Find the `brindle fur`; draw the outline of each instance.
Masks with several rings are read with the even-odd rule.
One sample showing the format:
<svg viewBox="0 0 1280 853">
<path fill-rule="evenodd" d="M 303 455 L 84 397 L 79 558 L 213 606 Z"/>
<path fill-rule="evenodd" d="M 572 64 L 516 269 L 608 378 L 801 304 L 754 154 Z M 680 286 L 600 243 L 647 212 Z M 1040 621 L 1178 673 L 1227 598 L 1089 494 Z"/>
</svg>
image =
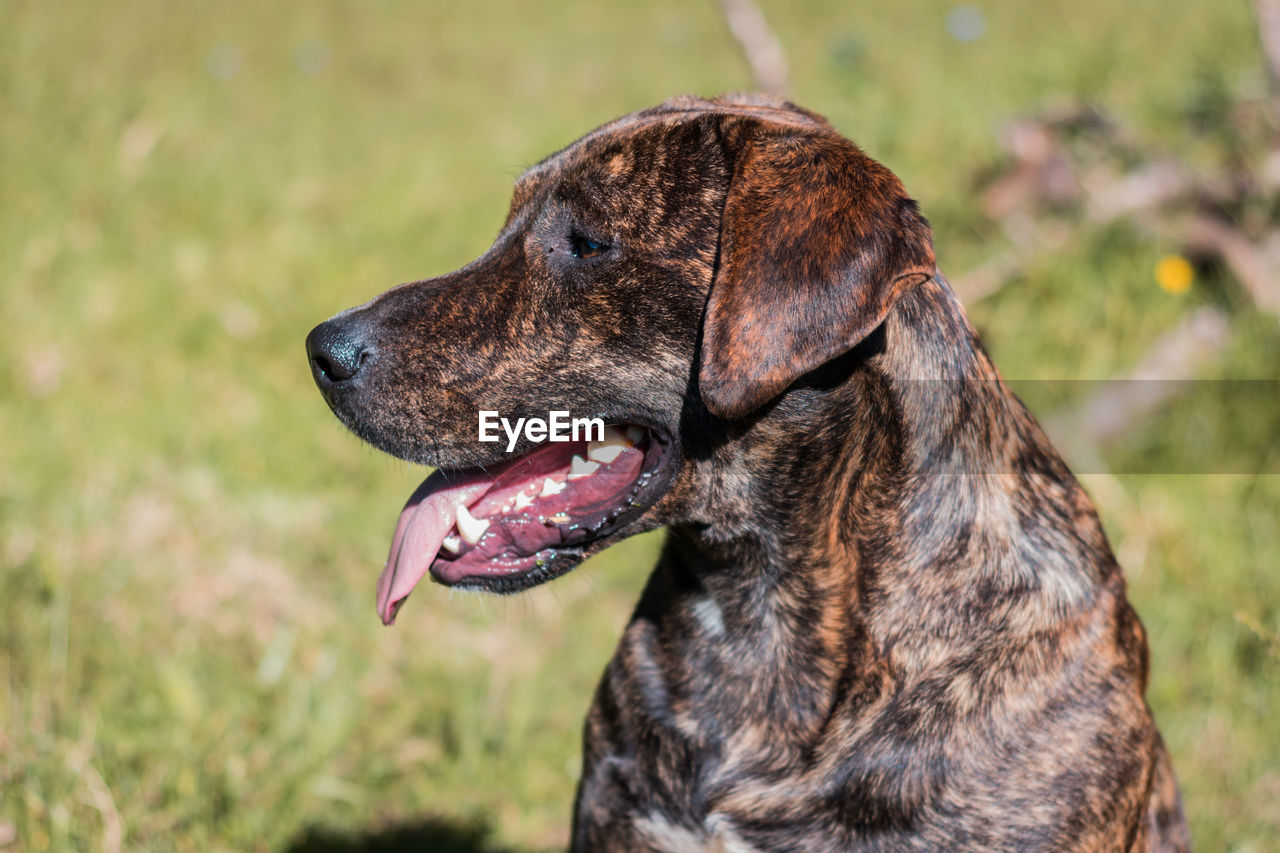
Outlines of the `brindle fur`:
<svg viewBox="0 0 1280 853">
<path fill-rule="evenodd" d="M 950 287 L 934 267 L 930 231 L 896 178 L 813 114 L 780 102 L 736 96 L 712 101 L 682 97 L 611 123 L 529 169 L 517 184 L 508 220 L 488 253 L 456 273 L 395 289 L 328 324 L 364 349 L 358 376 L 326 391 L 334 410 L 358 435 L 403 458 L 448 468 L 489 464 L 508 457 L 474 440 L 478 407 L 523 417 L 559 408 L 657 427 L 672 437 L 678 468 L 668 492 L 631 527 L 586 549 L 589 554 L 634 531 L 669 526 L 664 551 L 597 691 L 585 728 L 583 769 L 573 824 L 573 850 L 1185 850 L 1189 843 L 1172 768 L 1143 696 L 1148 674 L 1145 635 L 1091 503 L 1027 410 L 1002 383 Z M 571 231 L 614 248 L 592 259 L 570 256 Z M 527 580 L 492 587 L 507 592 L 571 569 L 571 557 Z"/>
</svg>

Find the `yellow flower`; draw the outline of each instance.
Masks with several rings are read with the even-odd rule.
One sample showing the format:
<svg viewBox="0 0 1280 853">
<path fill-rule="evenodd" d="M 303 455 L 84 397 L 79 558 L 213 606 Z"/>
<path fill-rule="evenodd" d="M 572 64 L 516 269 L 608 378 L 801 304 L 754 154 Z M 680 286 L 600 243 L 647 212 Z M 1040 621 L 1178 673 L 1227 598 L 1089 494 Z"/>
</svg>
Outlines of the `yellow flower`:
<svg viewBox="0 0 1280 853">
<path fill-rule="evenodd" d="M 1194 276 L 1194 271 L 1190 263 L 1183 257 L 1179 255 L 1168 255 L 1161 258 L 1156 265 L 1154 272 L 1155 278 L 1160 287 L 1167 292 L 1177 294 L 1185 293 L 1190 289 Z"/>
</svg>

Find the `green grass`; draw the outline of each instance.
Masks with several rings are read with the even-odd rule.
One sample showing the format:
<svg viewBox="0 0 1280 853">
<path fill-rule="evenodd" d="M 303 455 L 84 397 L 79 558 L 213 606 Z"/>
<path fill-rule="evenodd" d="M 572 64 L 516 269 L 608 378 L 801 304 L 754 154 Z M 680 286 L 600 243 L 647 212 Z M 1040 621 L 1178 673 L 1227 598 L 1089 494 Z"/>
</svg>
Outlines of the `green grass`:
<svg viewBox="0 0 1280 853">
<path fill-rule="evenodd" d="M 480 253 L 498 228 L 517 172 L 596 124 L 674 94 L 748 88 L 747 73 L 712 4 L 187 3 L 52 4 L 13 0 L 0 7 L 0 659 L 0 827 L 13 826 L 21 850 L 96 849 L 121 833 L 127 849 L 278 849 L 303 836 L 344 850 L 383 830 L 453 850 L 555 848 L 565 842 L 583 712 L 654 554 L 656 536 L 628 541 L 559 582 L 516 599 L 483 599 L 424 587 L 391 631 L 373 615 L 373 586 L 397 509 L 423 474 L 362 446 L 331 418 L 308 376 L 301 343 L 312 324 L 399 282 L 444 272 Z M 934 221 L 942 267 L 957 274 L 1002 247 L 977 210 L 972 176 L 995 161 L 998 128 L 1012 116 L 1079 96 L 1120 115 L 1143 148 L 1211 165 L 1219 140 L 1186 128 L 1205 86 L 1253 97 L 1265 89 L 1245 2 L 983 2 L 988 31 L 976 44 L 952 42 L 943 26 L 949 5 L 915 0 L 876 7 L 805 0 L 764 4 L 792 59 L 795 99 L 822 112 L 900 174 Z M 1173 753 L 1201 849 L 1264 850 L 1280 833 L 1280 477 L 1088 475 L 1152 642 L 1151 700 Z M 1185 297 L 1161 292 L 1150 269 L 1167 250 L 1118 225 L 1041 255 L 1017 282 L 970 310 L 1010 377 L 1084 378 L 1116 374 L 1198 303 L 1227 303 L 1236 324 L 1219 377 L 1277 378 L 1277 323 L 1239 303 L 1229 281 L 1203 280 Z M 1174 408 L 1148 429 L 1186 417 Z"/>
</svg>

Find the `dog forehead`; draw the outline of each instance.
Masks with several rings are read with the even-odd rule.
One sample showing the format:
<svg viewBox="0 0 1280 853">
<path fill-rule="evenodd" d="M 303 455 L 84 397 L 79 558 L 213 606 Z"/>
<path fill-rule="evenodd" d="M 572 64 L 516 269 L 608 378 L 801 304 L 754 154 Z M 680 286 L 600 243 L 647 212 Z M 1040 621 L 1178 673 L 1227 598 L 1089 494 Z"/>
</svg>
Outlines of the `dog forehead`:
<svg viewBox="0 0 1280 853">
<path fill-rule="evenodd" d="M 539 184 L 583 166 L 619 177 L 641 165 L 650 170 L 657 164 L 648 159 L 670 147 L 664 144 L 692 124 L 710 125 L 718 121 L 723 126 L 752 123 L 778 126 L 779 131 L 789 128 L 801 135 L 834 133 L 833 127 L 823 117 L 781 100 L 759 95 L 727 95 L 712 100 L 693 96 L 678 96 L 653 107 L 628 114 L 601 126 L 530 167 L 516 180 L 515 193 L 517 197 L 528 197 Z M 634 162 L 637 154 L 645 156 L 647 161 L 643 164 Z"/>
</svg>

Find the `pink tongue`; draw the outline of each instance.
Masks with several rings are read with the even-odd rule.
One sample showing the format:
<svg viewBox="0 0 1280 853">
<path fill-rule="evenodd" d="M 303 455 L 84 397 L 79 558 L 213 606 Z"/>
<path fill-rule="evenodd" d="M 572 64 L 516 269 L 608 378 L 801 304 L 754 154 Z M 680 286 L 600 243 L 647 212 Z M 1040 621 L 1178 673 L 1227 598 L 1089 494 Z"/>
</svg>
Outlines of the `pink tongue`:
<svg viewBox="0 0 1280 853">
<path fill-rule="evenodd" d="M 446 479 L 438 470 L 425 480 L 409 499 L 399 517 L 386 565 L 379 578 L 377 589 L 377 610 L 384 624 L 392 625 L 400 605 L 427 572 L 447 533 L 456 521 L 456 509 L 459 504 L 467 504 L 494 485 L 493 477 L 481 471 Z"/>
</svg>

